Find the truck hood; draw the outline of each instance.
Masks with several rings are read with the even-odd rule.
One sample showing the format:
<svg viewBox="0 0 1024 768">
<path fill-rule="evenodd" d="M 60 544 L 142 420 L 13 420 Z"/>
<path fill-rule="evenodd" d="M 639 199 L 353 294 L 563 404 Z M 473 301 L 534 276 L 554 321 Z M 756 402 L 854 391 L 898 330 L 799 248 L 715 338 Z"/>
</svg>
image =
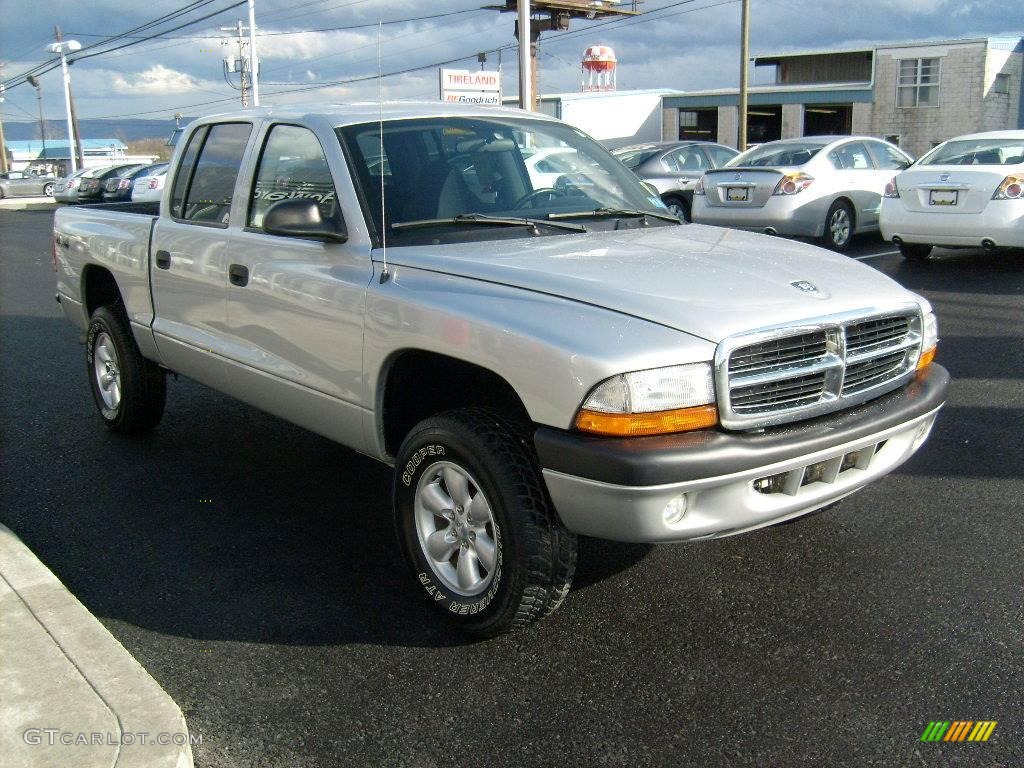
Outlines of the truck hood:
<svg viewBox="0 0 1024 768">
<path fill-rule="evenodd" d="M 735 333 L 838 313 L 907 304 L 916 297 L 880 272 L 847 257 L 808 244 L 754 233 L 693 224 L 686 225 L 468 243 L 388 248 L 388 264 L 407 266 L 522 288 L 598 306 L 670 327 L 716 343 Z"/>
</svg>

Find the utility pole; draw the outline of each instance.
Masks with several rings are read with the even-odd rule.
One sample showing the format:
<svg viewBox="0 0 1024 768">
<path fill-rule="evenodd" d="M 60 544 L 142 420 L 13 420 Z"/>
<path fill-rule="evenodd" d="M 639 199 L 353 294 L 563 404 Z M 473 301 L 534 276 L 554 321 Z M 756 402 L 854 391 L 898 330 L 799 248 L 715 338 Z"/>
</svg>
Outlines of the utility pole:
<svg viewBox="0 0 1024 768">
<path fill-rule="evenodd" d="M 45 125 L 41 94 L 41 86 L 37 77 L 31 74 L 26 77 L 27 82 L 36 89 L 39 115 L 42 147 L 42 155 L 44 162 L 48 164 L 45 130 Z"/>
<path fill-rule="evenodd" d="M 532 111 L 534 106 L 533 91 L 533 72 L 535 60 L 536 43 L 531 30 L 531 15 L 530 0 L 518 0 L 518 20 L 516 35 L 519 41 L 519 105 L 521 109 Z"/>
<path fill-rule="evenodd" d="M 256 107 L 260 106 L 258 73 L 258 60 L 256 52 L 255 0 L 248 0 L 249 42 L 249 60 L 250 80 L 252 85 L 253 95 L 253 103 Z"/>
<path fill-rule="evenodd" d="M 7 157 L 2 118 L 0 118 L 0 173 L 5 173 L 9 170 L 7 161 Z M 5 101 L 5 86 L 0 84 L 0 105 Z M 0 75 L 2 75 L 2 65 L 0 65 Z"/>
<path fill-rule="evenodd" d="M 238 57 L 237 62 L 240 79 L 241 101 L 243 109 L 248 107 L 248 98 L 249 80 L 247 77 L 247 73 L 251 65 L 247 67 L 244 49 L 245 46 L 244 27 L 240 18 L 235 27 L 221 27 L 219 31 L 226 32 L 235 32 L 238 49 Z M 234 63 L 229 64 L 230 59 L 226 59 L 225 64 L 227 73 L 234 72 L 235 68 Z"/>
<path fill-rule="evenodd" d="M 66 54 L 82 49 L 80 43 L 74 40 L 64 41 L 60 27 L 55 25 L 55 43 L 48 47 L 50 51 L 60 55 L 65 92 L 65 100 L 68 119 L 68 136 L 71 173 L 77 171 L 79 165 L 84 166 L 84 158 L 73 95 L 67 63 Z"/>
<path fill-rule="evenodd" d="M 742 0 L 741 23 L 741 63 L 738 108 L 738 144 L 737 149 L 742 152 L 746 150 L 748 135 L 747 129 L 748 115 L 748 60 L 750 0 Z"/>
</svg>

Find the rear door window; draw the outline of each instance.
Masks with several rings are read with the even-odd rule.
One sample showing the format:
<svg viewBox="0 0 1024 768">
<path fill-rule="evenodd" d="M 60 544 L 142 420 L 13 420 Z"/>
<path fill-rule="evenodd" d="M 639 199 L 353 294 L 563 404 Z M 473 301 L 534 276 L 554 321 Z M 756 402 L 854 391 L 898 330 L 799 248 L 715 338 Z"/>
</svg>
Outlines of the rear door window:
<svg viewBox="0 0 1024 768">
<path fill-rule="evenodd" d="M 202 147 L 186 192 L 181 218 L 190 222 L 227 225 L 229 221 L 230 208 L 237 178 L 252 127 L 250 123 L 223 123 L 211 126 Z"/>
<path fill-rule="evenodd" d="M 252 192 L 248 220 L 248 226 L 259 228 L 268 209 L 276 202 L 287 199 L 310 199 L 316 201 L 322 218 L 328 220 L 335 217 L 337 203 L 335 186 L 322 146 L 312 131 L 304 127 L 280 124 L 272 128 L 265 142 Z"/>
<path fill-rule="evenodd" d="M 182 218 L 182 212 L 185 196 L 199 150 L 208 130 L 207 126 L 203 126 L 191 134 L 189 140 L 177 169 L 172 190 L 171 205 L 171 216 L 178 219 Z"/>
<path fill-rule="evenodd" d="M 870 170 L 874 169 L 872 160 L 864 144 L 860 142 L 854 142 L 841 146 L 830 152 L 829 157 L 834 167 L 839 170 Z"/>
</svg>

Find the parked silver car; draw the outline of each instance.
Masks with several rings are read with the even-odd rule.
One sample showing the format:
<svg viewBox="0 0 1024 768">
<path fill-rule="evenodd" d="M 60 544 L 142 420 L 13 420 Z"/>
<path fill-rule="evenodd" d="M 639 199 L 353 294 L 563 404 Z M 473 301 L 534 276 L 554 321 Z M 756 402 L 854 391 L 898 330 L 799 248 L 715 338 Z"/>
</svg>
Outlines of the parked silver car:
<svg viewBox="0 0 1024 768">
<path fill-rule="evenodd" d="M 0 199 L 7 197 L 40 196 L 40 195 L 49 196 L 53 195 L 55 184 L 55 177 L 51 175 L 34 175 L 18 171 L 12 171 L 0 174 Z"/>
<path fill-rule="evenodd" d="M 74 203 L 78 198 L 78 185 L 82 183 L 82 179 L 97 170 L 96 168 L 80 168 L 70 176 L 58 178 L 54 183 L 53 190 L 53 199 L 59 203 Z"/>
<path fill-rule="evenodd" d="M 881 230 L 884 238 L 893 242 L 905 258 L 919 260 L 928 258 L 935 244 L 943 247 L 1024 248 L 1024 130 L 1006 130 L 967 135 L 952 139 L 931 150 L 910 169 L 894 177 L 887 187 L 881 213 Z"/>
<path fill-rule="evenodd" d="M 656 188 L 665 204 L 673 214 L 686 221 L 690 221 L 694 186 L 704 173 L 709 170 L 722 167 L 739 154 L 738 150 L 717 143 L 701 141 L 676 141 L 635 145 L 613 150 L 613 154 L 639 177 Z"/>
<path fill-rule="evenodd" d="M 894 145 L 871 137 L 820 136 L 781 140 L 763 144 L 736 157 L 723 168 L 706 172 L 694 191 L 693 218 L 696 222 L 782 235 L 821 238 L 828 247 L 841 252 L 848 247 L 853 234 L 878 230 L 882 195 L 894 172 L 908 167 L 914 160 Z"/>
</svg>

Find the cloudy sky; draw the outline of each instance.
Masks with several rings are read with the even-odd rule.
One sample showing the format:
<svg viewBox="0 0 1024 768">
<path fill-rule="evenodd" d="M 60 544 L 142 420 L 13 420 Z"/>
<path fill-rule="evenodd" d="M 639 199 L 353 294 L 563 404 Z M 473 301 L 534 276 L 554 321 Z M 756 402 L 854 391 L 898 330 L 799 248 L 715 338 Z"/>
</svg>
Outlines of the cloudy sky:
<svg viewBox="0 0 1024 768">
<path fill-rule="evenodd" d="M 384 98 L 437 98 L 437 62 L 473 56 L 458 66 L 477 68 L 475 53 L 507 47 L 501 53 L 507 93 L 515 93 L 517 74 L 512 15 L 478 9 L 486 0 L 256 0 L 264 103 L 377 99 L 377 23 L 443 13 L 445 17 L 384 25 L 381 68 L 385 74 L 430 65 L 425 69 L 383 79 Z M 737 85 L 740 0 L 648 0 L 640 6 L 649 16 L 610 24 L 576 21 L 569 33 L 546 33 L 541 41 L 542 92 L 579 90 L 581 53 L 589 44 L 612 44 L 619 58 L 619 89 L 665 87 L 684 91 Z M 239 95 L 224 79 L 221 60 L 228 50 L 217 27 L 232 25 L 246 13 L 244 5 L 153 40 L 80 61 L 71 68 L 79 118 L 133 116 L 163 119 L 178 111 L 193 115 L 234 106 Z M 751 53 L 836 48 L 869 42 L 933 39 L 1024 33 L 1018 0 L 757 0 L 751 0 Z M 55 23 L 85 47 L 181 8 L 187 0 L 88 0 L 0 0 L 0 61 L 5 81 L 44 61 Z M 9 88 L 0 115 L 6 120 L 27 120 L 37 115 L 34 89 L 25 85 Z M 64 117 L 59 68 L 41 76 L 45 115 L 53 119 Z M 189 14 L 142 34 L 152 34 L 232 5 L 237 0 L 210 0 Z M 372 26 L 319 32 L 308 31 L 359 25 Z M 497 67 L 497 54 L 490 53 L 488 67 Z"/>
</svg>

